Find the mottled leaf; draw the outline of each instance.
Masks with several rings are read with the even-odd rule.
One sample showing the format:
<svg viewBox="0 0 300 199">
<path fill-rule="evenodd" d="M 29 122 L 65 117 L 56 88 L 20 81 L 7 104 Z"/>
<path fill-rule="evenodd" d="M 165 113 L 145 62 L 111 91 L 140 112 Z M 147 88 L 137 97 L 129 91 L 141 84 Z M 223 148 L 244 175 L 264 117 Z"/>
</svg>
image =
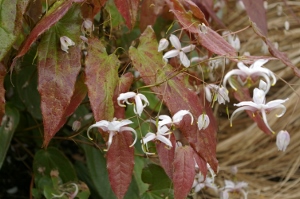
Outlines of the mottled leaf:
<svg viewBox="0 0 300 199">
<path fill-rule="evenodd" d="M 6 69 L 4 65 L 0 62 L 0 121 L 1 121 L 3 116 L 5 112 L 5 95 L 4 80 L 6 73 Z"/>
<path fill-rule="evenodd" d="M 63 17 L 68 11 L 71 7 L 73 3 L 73 2 L 77 2 L 77 0 L 68 0 L 64 1 L 56 1 L 54 5 L 48 11 L 33 29 L 30 33 L 29 35 L 23 43 L 17 55 L 14 59 L 12 65 L 13 68 L 18 58 L 23 56 L 29 49 L 31 45 L 35 42 L 37 38 L 51 27 Z"/>
<path fill-rule="evenodd" d="M 159 158 L 161 165 L 170 179 L 173 179 L 173 163 L 175 155 L 176 141 L 174 134 L 171 134 L 171 138 L 170 139 L 173 147 L 170 148 L 165 145 L 165 144 L 161 142 L 157 142 L 156 145 L 156 147 Z"/>
<path fill-rule="evenodd" d="M 264 0 L 254 0 L 256 1 L 250 0 L 242 0 L 245 6 L 246 11 L 249 17 L 257 26 L 266 37 L 268 30 L 267 26 L 266 11 L 264 7 Z"/>
<path fill-rule="evenodd" d="M 86 67 L 85 70 L 86 78 L 85 82 L 88 88 L 88 94 L 93 112 L 94 114 L 94 118 L 98 121 L 105 119 L 106 120 L 112 120 L 114 116 L 114 105 L 113 101 L 114 91 L 118 83 L 118 69 L 120 62 L 115 54 L 108 55 L 105 48 L 99 39 L 95 38 L 89 38 L 88 54 L 85 63 Z"/>
<path fill-rule="evenodd" d="M 79 45 L 80 39 L 79 40 L 81 20 L 79 13 L 80 13 L 79 8 L 74 6 L 65 16 L 61 21 L 57 22 L 55 26 L 51 28 L 44 34 L 38 47 L 38 90 L 41 96 L 41 108 L 43 117 L 44 129 L 44 146 L 47 146 L 51 139 L 60 128 L 60 122 L 65 115 L 64 114 L 70 103 L 71 98 L 73 95 L 75 83 L 79 72 L 81 68 L 81 50 Z M 60 36 L 66 36 L 74 41 L 76 45 L 74 47 L 70 47 L 68 54 L 60 49 Z"/>
<path fill-rule="evenodd" d="M 1 9 L 0 16 L 0 39 L 1 43 L 0 48 L 0 61 L 1 61 L 11 48 L 18 36 L 22 27 L 23 19 L 23 14 L 29 1 L 30 0 L 0 0 L 0 11 Z"/>
<path fill-rule="evenodd" d="M 175 199 L 185 199 L 192 187 L 195 175 L 195 163 L 194 159 L 193 154 L 194 153 L 192 148 L 188 146 L 183 146 L 185 147 L 179 147 L 176 149 L 174 163 L 174 172 L 173 177 L 174 189 L 174 193 Z"/>
<path fill-rule="evenodd" d="M 107 153 L 107 167 L 109 175 L 109 179 L 112 189 L 117 197 L 119 199 L 123 198 L 129 187 L 132 177 L 134 166 L 134 147 L 129 147 L 132 143 L 133 139 L 131 133 L 124 131 L 125 132 L 117 133 L 113 138 L 112 143 Z"/>
<path fill-rule="evenodd" d="M 17 127 L 19 123 L 20 115 L 18 110 L 12 106 L 11 106 L 8 104 L 6 104 L 5 111 L 5 116 L 1 119 L 0 134 L 0 170 L 2 166 L 6 156 L 6 154 L 11 142 L 11 140 Z"/>
<path fill-rule="evenodd" d="M 125 22 L 128 28 L 131 29 L 133 28 L 137 19 L 137 14 L 139 6 L 139 0 L 114 0 L 116 6 L 119 11 L 125 20 Z"/>
<path fill-rule="evenodd" d="M 51 169 L 52 170 L 58 170 L 59 174 L 59 176 L 62 180 L 64 183 L 77 180 L 77 177 L 74 168 L 72 164 L 66 156 L 60 151 L 56 148 L 50 146 L 47 150 L 43 149 L 37 151 L 34 157 L 33 166 L 33 170 L 36 179 L 40 179 L 41 178 L 45 175 L 50 176 Z"/>
<path fill-rule="evenodd" d="M 265 36 L 261 32 L 256 26 L 255 24 L 251 23 L 253 29 L 256 34 L 262 38 L 267 45 L 269 50 L 270 54 L 282 61 L 285 64 L 291 68 L 298 77 L 300 77 L 300 72 L 299 68 L 298 68 L 294 65 L 292 63 L 285 53 L 282 52 L 275 48 L 275 47 L 271 41 Z"/>
<path fill-rule="evenodd" d="M 137 49 L 133 47 L 131 47 L 129 52 L 133 65 L 140 73 L 140 75 L 146 85 L 153 85 L 149 86 L 166 105 L 173 116 L 178 110 L 189 110 L 195 118 L 196 118 L 204 112 L 210 117 L 211 125 L 203 131 L 199 131 L 196 123 L 195 122 L 191 125 L 190 117 L 184 117 L 183 121 L 181 122 L 180 129 L 183 134 L 188 140 L 191 145 L 204 160 L 208 162 L 215 171 L 217 170 L 217 161 L 215 157 L 216 153 L 216 128 L 217 126 L 211 109 L 208 104 L 203 102 L 203 96 L 198 97 L 196 93 L 186 88 L 184 80 L 184 75 L 174 71 L 173 70 L 172 66 L 164 63 L 162 58 L 162 54 L 157 52 L 158 45 L 155 36 L 154 32 L 150 26 L 144 32 L 140 38 L 140 44 Z"/>
<path fill-rule="evenodd" d="M 216 54 L 229 57 L 229 58 L 236 57 L 237 55 L 234 48 L 221 37 L 218 33 L 211 29 L 212 28 L 207 27 L 207 33 L 205 34 L 201 32 L 199 26 L 197 26 L 203 22 L 204 21 L 200 21 L 196 18 L 192 16 L 194 15 L 190 12 L 187 12 L 179 1 L 180 0 L 166 0 L 170 8 L 170 11 L 174 13 L 175 16 L 183 28 L 185 30 L 192 34 L 197 39 L 200 44 L 208 50 Z"/>
</svg>

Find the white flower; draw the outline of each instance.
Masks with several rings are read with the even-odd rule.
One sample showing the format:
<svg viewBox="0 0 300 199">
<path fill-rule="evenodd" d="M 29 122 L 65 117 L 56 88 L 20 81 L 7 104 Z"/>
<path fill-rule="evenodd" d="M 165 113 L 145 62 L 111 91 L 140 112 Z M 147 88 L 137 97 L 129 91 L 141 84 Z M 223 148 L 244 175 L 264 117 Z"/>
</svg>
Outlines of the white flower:
<svg viewBox="0 0 300 199">
<path fill-rule="evenodd" d="M 61 49 L 66 52 L 68 53 L 69 46 L 72 46 L 76 44 L 71 40 L 71 39 L 66 36 L 62 36 L 61 38 L 60 36 Z"/>
<path fill-rule="evenodd" d="M 81 26 L 81 30 L 83 34 L 91 35 L 92 31 L 94 30 L 94 26 L 92 21 L 89 19 L 85 19 Z"/>
<path fill-rule="evenodd" d="M 167 146 L 172 147 L 172 142 L 171 144 L 170 138 L 164 137 L 167 135 L 169 135 L 173 132 L 170 132 L 169 128 L 165 126 L 161 126 L 163 127 L 159 127 L 156 134 L 151 132 L 148 132 L 142 140 L 142 144 L 146 145 L 146 151 L 144 149 L 142 145 L 142 147 L 143 151 L 147 154 L 153 154 L 155 153 L 151 153 L 147 152 L 148 150 L 148 148 L 147 143 L 151 141 L 158 140 L 162 142 L 167 145 Z"/>
<path fill-rule="evenodd" d="M 204 180 L 204 176 L 203 176 L 200 171 L 199 173 L 195 175 L 195 177 L 192 188 L 194 188 L 195 193 L 198 193 L 202 189 L 206 187 L 213 189 L 216 193 L 218 192 L 218 188 L 217 187 L 214 183 L 212 178 L 208 177 L 205 178 L 205 180 Z"/>
<path fill-rule="evenodd" d="M 233 84 L 230 78 L 231 76 L 236 75 L 239 77 L 243 84 L 247 83 L 248 78 L 252 80 L 252 81 L 256 81 L 259 77 L 265 78 L 264 79 L 267 84 L 267 88 L 266 91 L 267 93 L 271 85 L 270 80 L 270 76 L 273 80 L 272 85 L 275 85 L 276 81 L 276 77 L 272 71 L 266 68 L 262 68 L 262 64 L 263 65 L 269 60 L 265 59 L 260 59 L 256 61 L 249 67 L 246 66 L 241 62 L 238 63 L 238 68 L 240 69 L 235 69 L 228 72 L 225 76 L 223 82 L 223 86 L 225 87 L 228 79 L 228 81 L 230 85 L 233 89 L 237 90 L 235 86 Z"/>
<path fill-rule="evenodd" d="M 230 32 L 229 31 L 225 31 L 221 34 L 224 36 L 227 36 L 228 43 L 234 48 L 237 50 L 241 49 L 240 48 L 240 41 L 238 36 L 236 35 L 232 36 Z"/>
<path fill-rule="evenodd" d="M 277 134 L 276 143 L 278 150 L 283 151 L 285 151 L 290 142 L 290 137 L 289 133 L 285 130 L 282 130 Z"/>
<path fill-rule="evenodd" d="M 208 30 L 207 26 L 203 23 L 201 24 L 198 25 L 198 26 L 200 30 L 201 33 L 206 34 L 207 34 Z"/>
<path fill-rule="evenodd" d="M 201 129 L 205 130 L 208 126 L 210 122 L 210 120 L 208 116 L 209 115 L 202 113 L 204 114 L 201 114 L 198 118 L 198 129 L 201 130 Z"/>
<path fill-rule="evenodd" d="M 170 39 L 172 45 L 175 49 L 169 51 L 164 54 L 163 59 L 166 60 L 173 57 L 179 56 L 181 62 L 185 67 L 189 67 L 190 65 L 190 61 L 185 53 L 191 52 L 195 47 L 195 45 L 192 45 L 192 44 L 182 48 L 181 45 L 180 41 L 179 41 L 178 37 L 172 34 L 171 35 L 169 39 Z"/>
<path fill-rule="evenodd" d="M 140 117 L 142 113 L 144 108 L 148 105 L 149 105 L 149 103 L 147 99 L 144 95 L 139 93 L 137 94 L 134 92 L 129 92 L 125 93 L 121 93 L 117 99 L 118 103 L 119 106 L 124 107 L 126 106 L 124 104 L 120 104 L 126 102 L 128 104 L 132 104 L 127 100 L 134 97 L 135 101 L 134 113 L 139 115 Z M 143 103 L 142 101 L 144 101 L 144 105 Z"/>
<path fill-rule="evenodd" d="M 247 199 L 247 192 L 243 189 L 246 188 L 247 188 L 248 184 L 244 182 L 241 182 L 235 183 L 229 180 L 225 180 L 225 186 L 220 190 L 224 190 L 221 193 L 220 198 L 223 199 L 229 199 L 229 195 L 228 192 L 238 192 L 242 194 L 243 194 L 244 198 L 245 199 Z"/>
<path fill-rule="evenodd" d="M 280 100 L 274 100 L 267 103 L 265 103 L 265 94 L 266 94 L 263 90 L 256 88 L 255 88 L 253 92 L 253 101 L 246 101 L 235 104 L 233 105 L 240 107 L 233 112 L 230 119 L 230 123 L 232 126 L 232 119 L 234 115 L 238 112 L 245 110 L 248 110 L 254 112 L 258 111 L 261 112 L 263 120 L 265 124 L 271 132 L 275 133 L 274 132 L 270 127 L 268 124 L 267 120 L 266 113 L 274 109 L 278 109 L 278 108 L 282 109 L 282 112 L 278 115 L 275 116 L 280 117 L 285 114 L 286 108 L 282 103 L 287 102 L 288 98 L 284 100 L 278 99 Z"/>
<path fill-rule="evenodd" d="M 228 103 L 230 100 L 228 96 L 228 91 L 225 87 L 212 84 L 209 84 L 205 86 L 204 91 L 205 89 L 205 93 L 206 99 L 210 102 L 214 101 L 212 102 L 218 101 L 219 104 L 225 104 L 227 100 Z"/>
<path fill-rule="evenodd" d="M 117 133 L 120 132 L 127 131 L 131 131 L 135 136 L 135 138 L 133 142 L 130 146 L 131 147 L 134 145 L 137 139 L 137 135 L 135 130 L 134 129 L 130 127 L 126 127 L 126 125 L 134 123 L 132 121 L 127 119 L 119 121 L 115 118 L 111 121 L 113 122 L 110 122 L 106 120 L 102 120 L 92 125 L 88 128 L 87 133 L 88 138 L 92 140 L 92 139 L 89 134 L 90 129 L 96 127 L 100 128 L 104 131 L 109 133 L 109 138 L 107 144 L 109 150 L 110 144 L 111 146 L 113 136 Z"/>
<path fill-rule="evenodd" d="M 290 26 L 289 21 L 285 21 L 284 26 L 286 31 L 288 31 Z"/>
<path fill-rule="evenodd" d="M 158 52 L 160 52 L 166 49 L 169 45 L 169 41 L 167 39 L 163 38 L 159 41 L 158 50 Z"/>
<path fill-rule="evenodd" d="M 161 121 L 158 122 L 158 127 L 164 126 L 165 125 L 170 124 L 174 125 L 179 123 L 183 118 L 187 114 L 191 116 L 191 124 L 193 123 L 193 119 L 194 119 L 192 114 L 187 110 L 182 110 L 178 111 L 178 112 L 174 114 L 172 118 L 167 115 L 161 115 L 158 117 Z"/>
</svg>

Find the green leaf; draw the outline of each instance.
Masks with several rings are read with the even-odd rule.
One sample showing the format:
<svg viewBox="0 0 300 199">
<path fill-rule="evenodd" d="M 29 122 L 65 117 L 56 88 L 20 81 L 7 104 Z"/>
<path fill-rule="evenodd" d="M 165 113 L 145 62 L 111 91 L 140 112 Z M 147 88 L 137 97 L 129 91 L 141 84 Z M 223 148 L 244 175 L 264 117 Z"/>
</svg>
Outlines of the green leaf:
<svg viewBox="0 0 300 199">
<path fill-rule="evenodd" d="M 20 117 L 19 113 L 17 109 L 13 107 L 8 104 L 6 104 L 5 109 L 5 115 L 2 120 L 0 130 L 0 170 L 5 159 L 7 151 L 10 145 L 11 140 L 18 125 Z"/>
<path fill-rule="evenodd" d="M 62 180 L 63 182 L 76 181 L 77 177 L 74 169 L 72 163 L 68 160 L 70 159 L 66 158 L 64 154 L 56 148 L 52 147 L 47 148 L 49 149 L 42 149 L 38 151 L 37 152 L 34 157 L 33 168 L 36 180 L 38 180 L 45 175 L 46 175 L 50 176 L 50 172 L 53 170 L 58 170 L 59 174 L 59 176 Z M 42 170 L 43 172 L 40 171 Z"/>
<path fill-rule="evenodd" d="M 0 61 L 1 61 L 11 48 L 20 33 L 23 21 L 22 22 L 22 17 L 24 10 L 26 7 L 29 0 L 0 0 L 0 39 L 1 43 L 0 48 Z"/>
<path fill-rule="evenodd" d="M 98 194 L 100 196 L 103 198 L 116 199 L 116 198 L 113 192 L 109 183 L 108 173 L 106 167 L 106 160 L 104 157 L 104 155 L 100 150 L 90 146 L 86 145 L 82 145 L 83 148 L 85 152 L 87 165 L 89 171 L 89 175 L 91 178 Z"/>
<path fill-rule="evenodd" d="M 146 183 L 150 184 L 149 189 L 150 191 L 154 190 L 158 190 L 169 189 L 172 187 L 172 183 L 170 179 L 165 172 L 162 167 L 159 166 L 154 164 L 149 164 L 148 166 L 143 169 L 142 176 L 142 180 Z"/>
</svg>

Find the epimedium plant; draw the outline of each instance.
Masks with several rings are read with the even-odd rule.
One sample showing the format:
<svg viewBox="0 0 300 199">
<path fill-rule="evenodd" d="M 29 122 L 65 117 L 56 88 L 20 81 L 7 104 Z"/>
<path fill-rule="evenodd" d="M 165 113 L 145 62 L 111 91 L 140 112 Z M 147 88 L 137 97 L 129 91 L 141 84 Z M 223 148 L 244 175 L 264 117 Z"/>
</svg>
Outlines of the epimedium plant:
<svg viewBox="0 0 300 199">
<path fill-rule="evenodd" d="M 199 191 L 204 187 L 211 187 L 222 198 L 228 198 L 230 192 L 240 191 L 246 198 L 245 183 L 225 182 L 225 187 L 218 189 L 214 182 L 215 175 L 218 171 L 218 162 L 216 158 L 216 136 L 218 125 L 213 113 L 214 103 L 225 104 L 231 102 L 228 96 L 227 81 L 233 89 L 234 97 L 240 102 L 234 105 L 239 107 L 232 115 L 244 109 L 265 134 L 275 134 L 267 122 L 266 113 L 278 107 L 283 110 L 279 117 L 285 113 L 284 102 L 288 100 L 276 100 L 266 103 L 266 94 L 272 85 L 276 83 L 276 78 L 272 71 L 262 66 L 269 60 L 279 59 L 293 70 L 300 77 L 300 72 L 288 59 L 284 53 L 278 51 L 266 35 L 266 22 L 262 0 L 257 1 L 253 4 L 250 0 L 242 0 L 250 19 L 249 26 L 267 45 L 272 56 L 239 56 L 239 40 L 228 32 L 223 37 L 213 29 L 225 26 L 212 8 L 214 1 L 170 0 L 161 1 L 153 0 L 67 0 L 63 1 L 23 0 L 0 0 L 1 13 L 0 37 L 3 42 L 0 46 L 1 83 L 0 92 L 2 102 L 0 108 L 2 120 L 0 132 L 1 140 L 0 165 L 4 165 L 9 146 L 17 142 L 25 148 L 29 145 L 34 148 L 31 153 L 27 148 L 32 158 L 32 183 L 30 187 L 30 196 L 36 198 L 88 198 L 90 195 L 95 198 L 186 198 L 192 189 Z M 222 59 L 228 62 L 238 62 L 238 68 L 219 77 L 212 77 L 214 67 L 206 67 Z M 278 133 L 277 145 L 279 150 L 285 150 L 290 140 L 288 132 L 283 130 Z M 252 88 L 260 81 L 259 88 Z M 209 23 L 208 18 L 215 21 Z M 251 98 L 250 90 L 254 90 Z M 260 15 L 255 14 L 258 9 Z"/>
</svg>

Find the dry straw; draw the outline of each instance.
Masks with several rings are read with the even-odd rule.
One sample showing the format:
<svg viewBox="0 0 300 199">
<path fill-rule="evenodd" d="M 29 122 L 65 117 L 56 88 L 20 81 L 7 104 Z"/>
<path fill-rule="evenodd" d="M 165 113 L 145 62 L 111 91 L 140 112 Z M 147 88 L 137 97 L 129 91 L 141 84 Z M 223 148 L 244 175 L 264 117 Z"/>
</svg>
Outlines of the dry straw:
<svg viewBox="0 0 300 199">
<path fill-rule="evenodd" d="M 230 127 L 228 119 L 226 115 L 221 117 L 217 113 L 219 124 L 217 155 L 220 165 L 220 171 L 217 177 L 216 182 L 219 186 L 223 185 L 225 179 L 236 181 L 243 181 L 248 183 L 248 199 L 300 199 L 300 188 L 300 130 L 300 78 L 295 76 L 292 70 L 277 60 L 269 62 L 266 66 L 276 73 L 276 75 L 279 80 L 275 86 L 273 86 L 267 96 L 267 102 L 274 99 L 281 99 L 290 98 L 285 104 L 287 111 L 283 117 L 279 118 L 275 118 L 275 113 L 271 112 L 268 116 L 268 120 L 271 127 L 277 132 L 284 129 L 290 133 L 292 141 L 285 152 L 278 151 L 276 147 L 276 136 L 269 136 L 263 133 L 252 121 L 245 113 L 238 115 L 233 121 L 233 127 Z M 283 1 L 278 0 L 276 1 L 268 1 L 267 17 L 268 23 L 268 37 L 273 43 L 277 42 L 280 50 L 286 53 L 294 65 L 299 67 L 300 57 L 300 2 L 296 0 L 294 1 L 286 1 L 289 7 L 286 6 Z M 248 17 L 246 15 L 245 11 L 239 11 L 235 9 L 235 1 L 229 1 L 229 8 L 223 18 L 228 28 L 233 31 L 237 31 L 249 25 Z M 262 41 L 250 28 L 245 31 L 238 33 L 241 43 L 241 53 L 248 51 L 252 55 L 264 55 L 262 51 Z M 208 190 L 204 190 L 196 198 L 219 198 L 209 194 Z M 230 171 L 234 165 L 238 168 L 237 174 L 233 175 Z M 239 194 L 234 194 L 229 198 L 242 198 Z M 285 22 L 289 21 L 289 30 L 285 30 Z M 282 7 L 282 12 L 279 16 L 277 11 L 280 6 Z M 237 107 L 229 106 L 230 113 Z M 219 107 L 219 112 L 227 112 Z M 290 13 L 292 9 L 294 14 Z M 230 67 L 236 67 L 235 64 Z"/>
</svg>

